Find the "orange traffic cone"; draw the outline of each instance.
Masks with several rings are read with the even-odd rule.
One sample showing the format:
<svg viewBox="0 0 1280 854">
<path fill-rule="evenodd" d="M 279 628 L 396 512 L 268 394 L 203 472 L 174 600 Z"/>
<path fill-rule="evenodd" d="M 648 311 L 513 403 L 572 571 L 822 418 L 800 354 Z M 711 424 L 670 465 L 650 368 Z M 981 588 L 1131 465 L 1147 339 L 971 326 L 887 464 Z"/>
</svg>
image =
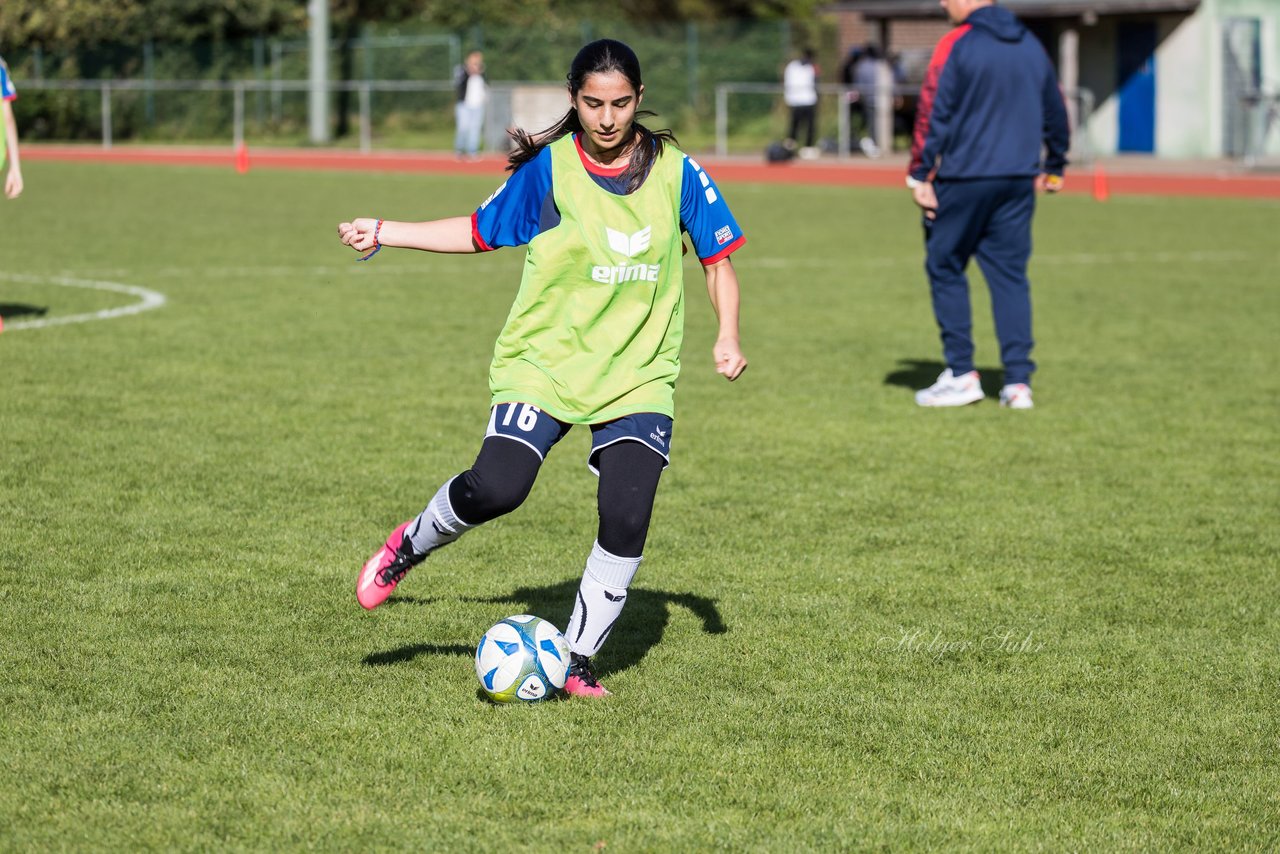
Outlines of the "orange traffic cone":
<svg viewBox="0 0 1280 854">
<path fill-rule="evenodd" d="M 238 174 L 246 174 L 249 170 L 250 166 L 248 150 L 246 144 L 242 142 L 238 146 L 235 153 L 235 168 Z"/>
<path fill-rule="evenodd" d="M 1105 171 L 1100 163 L 1095 163 L 1094 167 L 1093 182 L 1093 194 L 1095 201 L 1104 202 L 1109 199 L 1109 190 L 1107 178 Z"/>
</svg>

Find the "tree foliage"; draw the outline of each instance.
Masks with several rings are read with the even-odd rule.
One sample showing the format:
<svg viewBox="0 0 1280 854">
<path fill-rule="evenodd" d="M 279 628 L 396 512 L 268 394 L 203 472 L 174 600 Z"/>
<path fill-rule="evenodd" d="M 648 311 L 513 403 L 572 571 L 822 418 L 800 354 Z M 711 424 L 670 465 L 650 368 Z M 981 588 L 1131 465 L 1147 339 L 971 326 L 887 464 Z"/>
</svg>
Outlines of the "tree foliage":
<svg viewBox="0 0 1280 854">
<path fill-rule="evenodd" d="M 224 40 L 256 35 L 299 35 L 306 29 L 306 0 L 3 0 L 0 4 L 0 49 L 37 44 L 70 48 L 108 43 L 137 44 L 147 41 L 187 43 L 204 40 Z M 338 31 L 354 32 L 364 24 L 413 22 L 449 30 L 496 24 L 527 27 L 568 26 L 582 19 L 622 16 L 633 23 L 765 19 L 807 19 L 813 15 L 819 0 L 622 0 L 616 5 L 573 0 L 330 0 L 333 24 Z"/>
<path fill-rule="evenodd" d="M 720 20 L 770 20 L 803 19 L 812 17 L 821 0 L 623 0 L 618 5 L 630 20 L 639 22 L 648 21 L 693 21 L 704 22 Z"/>
<path fill-rule="evenodd" d="M 72 48 L 108 43 L 136 44 L 149 40 L 172 42 L 238 38 L 250 35 L 292 32 L 306 25 L 306 4 L 289 0 L 5 0 L 0 5 L 0 47 L 24 46 L 34 44 Z"/>
</svg>

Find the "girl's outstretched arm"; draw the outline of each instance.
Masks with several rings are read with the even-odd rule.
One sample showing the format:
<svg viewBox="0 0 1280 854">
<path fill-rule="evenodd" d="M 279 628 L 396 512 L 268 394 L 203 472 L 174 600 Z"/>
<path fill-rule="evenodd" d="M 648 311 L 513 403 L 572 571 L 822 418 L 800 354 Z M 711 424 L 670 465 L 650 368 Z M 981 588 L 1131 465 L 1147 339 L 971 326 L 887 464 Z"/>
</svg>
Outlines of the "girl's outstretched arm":
<svg viewBox="0 0 1280 854">
<path fill-rule="evenodd" d="M 748 365 L 747 360 L 740 349 L 739 336 L 739 283 L 730 259 L 725 258 L 704 268 L 708 292 L 719 322 L 718 337 L 713 350 L 716 371 L 732 381 L 739 377 Z"/>
<path fill-rule="evenodd" d="M 369 252 L 381 246 L 409 248 L 441 253 L 474 253 L 481 250 L 473 243 L 471 219 L 468 215 L 431 221 L 419 222 L 384 221 L 372 218 L 359 218 L 338 225 L 338 234 L 343 244 L 350 246 L 358 252 Z"/>
</svg>

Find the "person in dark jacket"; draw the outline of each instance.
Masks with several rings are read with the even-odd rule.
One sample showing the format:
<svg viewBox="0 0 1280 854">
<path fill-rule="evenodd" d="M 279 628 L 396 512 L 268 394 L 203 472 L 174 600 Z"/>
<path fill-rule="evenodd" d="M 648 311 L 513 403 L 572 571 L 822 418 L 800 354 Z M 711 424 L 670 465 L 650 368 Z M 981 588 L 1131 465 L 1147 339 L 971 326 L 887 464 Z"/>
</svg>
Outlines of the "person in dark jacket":
<svg viewBox="0 0 1280 854">
<path fill-rule="evenodd" d="M 1032 409 L 1030 378 L 1034 369 L 1030 295 L 1027 275 L 1036 190 L 1055 192 L 1062 187 L 1069 137 L 1067 113 L 1053 67 L 1042 45 L 1012 13 L 988 0 L 940 0 L 956 28 L 939 41 L 928 68 L 918 104 L 907 184 L 924 215 L 926 262 L 934 312 L 940 330 L 946 367 L 934 385 L 915 394 L 921 406 L 961 406 L 984 399 L 980 378 L 974 367 L 974 348 L 966 266 L 975 255 L 989 286 L 1004 372 L 1000 405 L 1018 409 Z"/>
</svg>

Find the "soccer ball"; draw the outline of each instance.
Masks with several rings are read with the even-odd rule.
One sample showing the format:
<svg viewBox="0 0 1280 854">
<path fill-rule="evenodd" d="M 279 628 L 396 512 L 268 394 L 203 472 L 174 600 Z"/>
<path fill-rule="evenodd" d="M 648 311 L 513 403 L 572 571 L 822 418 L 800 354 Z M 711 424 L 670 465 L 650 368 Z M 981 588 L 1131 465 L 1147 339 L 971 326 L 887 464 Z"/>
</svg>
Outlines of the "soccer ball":
<svg viewBox="0 0 1280 854">
<path fill-rule="evenodd" d="M 570 650 L 564 636 L 550 623 L 532 615 L 517 615 L 506 618 L 489 629 L 481 639 L 476 649 L 475 662 L 476 672 L 484 691 L 493 701 L 502 703 L 539 701 L 548 698 L 564 687 L 570 663 Z"/>
</svg>

